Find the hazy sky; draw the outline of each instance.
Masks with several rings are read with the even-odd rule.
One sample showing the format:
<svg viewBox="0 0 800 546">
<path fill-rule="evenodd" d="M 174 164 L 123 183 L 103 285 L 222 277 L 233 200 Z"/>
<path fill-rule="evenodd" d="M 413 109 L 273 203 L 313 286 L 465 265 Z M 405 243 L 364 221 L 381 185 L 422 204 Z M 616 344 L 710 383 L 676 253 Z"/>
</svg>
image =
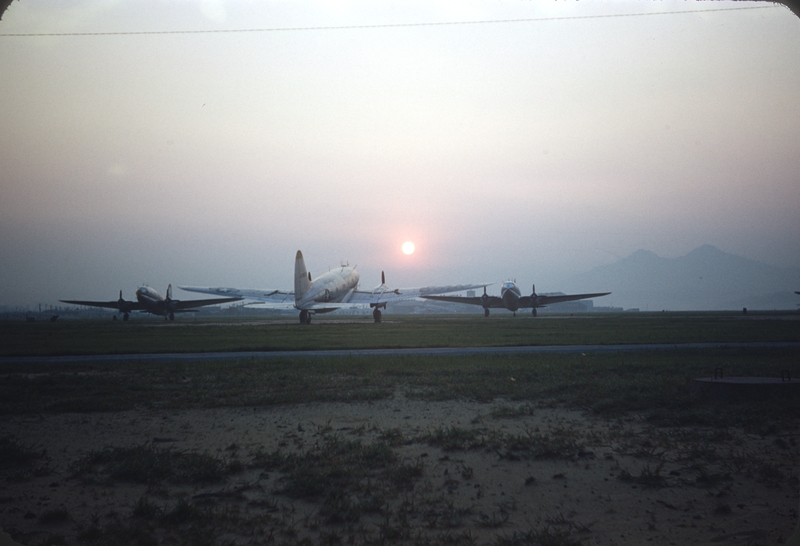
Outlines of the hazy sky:
<svg viewBox="0 0 800 546">
<path fill-rule="evenodd" d="M 0 124 L 0 304 L 56 303 L 58 299 L 116 299 L 120 288 L 128 299 L 143 281 L 163 292 L 167 283 L 291 289 L 294 255 L 301 248 L 313 276 L 344 261 L 359 267 L 363 288 L 378 285 L 383 268 L 392 287 L 511 279 L 552 292 L 570 276 L 616 260 L 642 248 L 666 257 L 680 256 L 703 244 L 778 266 L 800 266 L 800 20 L 784 7 L 755 2 L 429 1 L 383 2 L 192 0 L 20 1 L 11 4 L 0 26 Z M 10 36 L 6 34 L 281 29 L 308 29 L 247 32 L 78 36 Z M 418 251 L 406 257 L 399 248 L 408 239 Z M 429 25 L 484 20 L 481 24 Z"/>
</svg>

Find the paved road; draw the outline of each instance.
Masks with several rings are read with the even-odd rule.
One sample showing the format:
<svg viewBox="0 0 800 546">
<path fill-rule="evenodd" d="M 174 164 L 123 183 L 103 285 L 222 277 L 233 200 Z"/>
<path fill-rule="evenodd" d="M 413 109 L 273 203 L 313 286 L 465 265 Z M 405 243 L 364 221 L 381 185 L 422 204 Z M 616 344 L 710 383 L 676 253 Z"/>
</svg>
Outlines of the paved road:
<svg viewBox="0 0 800 546">
<path fill-rule="evenodd" d="M 694 343 L 672 344 L 638 344 L 537 346 L 433 348 L 370 349 L 320 350 L 298 351 L 257 351 L 235 352 L 182 353 L 63 356 L 0 357 L 0 364 L 13 363 L 45 363 L 112 362 L 151 361 L 166 362 L 244 359 L 346 357 L 409 356 L 441 356 L 522 354 L 545 353 L 600 353 L 634 351 L 729 348 L 800 348 L 800 342 L 751 342 L 749 343 Z"/>
</svg>

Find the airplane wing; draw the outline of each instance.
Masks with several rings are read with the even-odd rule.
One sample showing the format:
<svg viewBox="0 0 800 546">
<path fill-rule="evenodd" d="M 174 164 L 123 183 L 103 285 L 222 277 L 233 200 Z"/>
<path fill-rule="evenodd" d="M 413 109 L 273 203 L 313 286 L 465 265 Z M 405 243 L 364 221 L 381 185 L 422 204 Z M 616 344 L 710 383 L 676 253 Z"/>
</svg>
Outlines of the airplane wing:
<svg viewBox="0 0 800 546">
<path fill-rule="evenodd" d="M 434 295 L 430 296 L 423 296 L 423 299 L 425 299 L 455 303 L 460 303 L 474 305 L 479 305 L 488 308 L 504 308 L 505 306 L 502 299 L 496 296 L 467 297 L 451 296 L 443 296 Z"/>
<path fill-rule="evenodd" d="M 321 302 L 310 305 L 307 309 L 316 311 L 348 308 L 362 308 L 384 304 L 390 302 L 412 299 L 430 294 L 439 294 L 481 288 L 492 283 L 472 284 L 393 289 L 383 284 L 372 291 L 355 290 L 341 302 Z M 204 287 L 178 286 L 185 291 L 232 296 L 254 300 L 263 303 L 247 305 L 251 307 L 293 308 L 295 302 L 294 291 L 243 289 L 220 287 Z"/>
<path fill-rule="evenodd" d="M 221 298 L 198 300 L 174 300 L 170 303 L 174 308 L 174 312 L 182 312 L 192 310 L 199 307 L 233 302 L 242 300 L 242 297 L 231 297 L 229 298 Z"/>
<path fill-rule="evenodd" d="M 496 296 L 466 297 L 448 296 L 433 295 L 429 296 L 421 296 L 426 299 L 449 302 L 476 305 L 480 305 L 486 308 L 506 308 L 502 298 Z M 562 302 L 598 297 L 610 294 L 610 292 L 606 293 L 579 294 L 573 295 L 537 295 L 535 299 L 536 307 L 544 306 Z M 534 307 L 534 298 L 530 296 L 523 296 L 519 298 L 519 308 L 529 308 Z"/>
<path fill-rule="evenodd" d="M 226 287 L 207 287 L 177 286 L 182 290 L 192 292 L 205 293 L 221 295 L 235 295 L 240 299 L 255 300 L 254 302 L 245 304 L 246 308 L 257 309 L 295 309 L 295 302 L 294 291 L 285 291 L 274 289 L 241 289 Z M 325 302 L 312 304 L 306 308 L 319 312 L 332 311 L 343 308 L 367 307 L 365 305 Z"/>
<path fill-rule="evenodd" d="M 110 301 L 106 302 L 98 301 L 87 301 L 65 300 L 58 300 L 64 303 L 76 305 L 107 308 L 118 310 L 120 309 L 120 301 Z M 126 301 L 128 300 L 122 302 L 126 310 L 133 311 L 140 311 L 146 309 L 145 305 L 136 301 Z"/>
<path fill-rule="evenodd" d="M 293 310 L 296 309 L 294 302 L 294 300 L 291 302 L 279 303 L 263 302 L 257 301 L 255 302 L 245 303 L 244 306 L 250 309 L 289 309 Z"/>
<path fill-rule="evenodd" d="M 490 285 L 491 283 L 484 283 L 482 284 L 475 284 L 453 285 L 410 288 L 391 289 L 384 284 L 371 291 L 364 291 L 356 290 L 346 299 L 344 303 L 353 304 L 370 305 L 371 306 L 382 305 L 386 303 L 423 297 L 433 299 L 432 295 L 458 292 L 480 288 Z"/>
<path fill-rule="evenodd" d="M 284 304 L 294 304 L 295 299 L 293 291 L 270 290 L 256 289 L 242 289 L 222 287 L 207 287 L 177 286 L 182 290 L 192 292 L 204 293 L 235 297 L 239 299 L 249 299 L 267 303 Z"/>
<path fill-rule="evenodd" d="M 529 308 L 534 307 L 534 299 L 535 301 L 535 307 L 540 307 L 568 301 L 574 301 L 583 299 L 587 299 L 604 296 L 610 294 L 610 292 L 605 293 L 597 293 L 566 295 L 538 295 L 534 297 L 530 296 L 522 296 L 519 301 L 520 308 Z"/>
</svg>

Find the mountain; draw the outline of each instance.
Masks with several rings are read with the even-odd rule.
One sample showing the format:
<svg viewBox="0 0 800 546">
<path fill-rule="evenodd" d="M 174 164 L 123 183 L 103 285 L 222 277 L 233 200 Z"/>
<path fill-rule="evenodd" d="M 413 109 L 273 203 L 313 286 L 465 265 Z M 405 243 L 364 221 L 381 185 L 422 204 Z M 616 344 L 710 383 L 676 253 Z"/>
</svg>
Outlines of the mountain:
<svg viewBox="0 0 800 546">
<path fill-rule="evenodd" d="M 654 311 L 661 310 L 733 310 L 745 308 L 752 309 L 797 309 L 800 297 L 793 292 L 800 289 L 800 268 L 780 268 L 724 252 L 711 245 L 703 245 L 678 258 L 662 258 L 647 250 L 639 250 L 615 263 L 598 267 L 585 273 L 574 276 L 565 282 L 565 290 L 582 292 L 613 291 L 611 295 L 595 302 L 595 304 Z"/>
</svg>

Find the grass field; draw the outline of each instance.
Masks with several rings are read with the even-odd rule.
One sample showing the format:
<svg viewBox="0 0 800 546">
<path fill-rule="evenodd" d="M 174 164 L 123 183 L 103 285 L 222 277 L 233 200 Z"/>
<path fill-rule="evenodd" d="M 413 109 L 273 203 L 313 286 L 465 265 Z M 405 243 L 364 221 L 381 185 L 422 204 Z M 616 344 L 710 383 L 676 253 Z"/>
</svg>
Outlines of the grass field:
<svg viewBox="0 0 800 546">
<path fill-rule="evenodd" d="M 727 375 L 779 377 L 783 369 L 800 376 L 797 348 L 717 348 L 615 353 L 453 356 L 407 356 L 269 359 L 234 359 L 229 361 L 162 363 L 153 362 L 44 364 L 0 363 L 0 413 L 121 411 L 143 406 L 174 409 L 375 400 L 390 397 L 400 389 L 408 397 L 432 400 L 469 399 L 487 401 L 498 398 L 527 402 L 547 400 L 611 416 L 633 411 L 644 412 L 648 419 L 670 423 L 724 423 L 742 425 L 763 422 L 761 415 L 730 404 L 720 408 L 689 396 L 686 386 L 690 378 L 710 376 L 717 367 Z M 723 313 L 659 314 L 549 318 L 406 318 L 377 325 L 367 322 L 333 321 L 306 326 L 272 321 L 262 323 L 150 322 L 3 323 L 2 350 L 11 355 L 83 354 L 406 347 L 775 341 L 800 341 L 800 322 L 795 314 L 763 315 Z M 781 400 L 766 403 L 773 418 L 770 426 L 787 426 L 800 405 Z"/>
<path fill-rule="evenodd" d="M 746 315 L 731 313 L 644 313 L 596 315 L 554 316 L 543 318 L 500 316 L 487 319 L 477 316 L 389 316 L 383 324 L 373 324 L 371 317 L 354 319 L 318 318 L 308 327 L 291 321 L 266 320 L 252 321 L 214 321 L 184 318 L 171 322 L 158 320 L 112 321 L 0 322 L 0 356 L 110 354 L 226 351 L 252 351 L 379 348 L 594 344 L 791 341 L 800 341 L 800 314 L 788 312 L 771 314 L 752 312 Z"/>
<path fill-rule="evenodd" d="M 650 422 L 673 425 L 746 426 L 761 431 L 794 426 L 800 422 L 800 400 L 784 400 L 722 405 L 691 397 L 686 386 L 689 378 L 710 376 L 715 368 L 722 368 L 727 375 L 778 377 L 783 369 L 796 376 L 800 371 L 797 349 L 708 349 L 594 354 L 493 355 L 460 357 L 441 356 L 256 359 L 189 363 L 37 364 L 0 365 L 0 414 L 122 411 L 136 408 L 175 409 L 281 405 L 320 402 L 352 402 L 384 399 L 401 390 L 406 397 L 436 401 L 466 399 L 488 402 L 497 398 L 518 402 L 561 404 L 610 417 L 638 411 Z"/>
</svg>

